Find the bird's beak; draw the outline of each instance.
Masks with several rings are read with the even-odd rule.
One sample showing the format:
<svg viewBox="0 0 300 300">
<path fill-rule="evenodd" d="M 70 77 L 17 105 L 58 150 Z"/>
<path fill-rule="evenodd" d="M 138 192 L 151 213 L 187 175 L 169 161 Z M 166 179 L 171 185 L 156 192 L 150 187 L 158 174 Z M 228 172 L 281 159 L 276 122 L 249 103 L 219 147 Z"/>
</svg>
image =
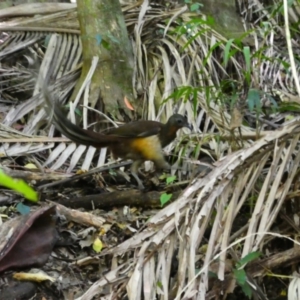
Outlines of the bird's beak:
<svg viewBox="0 0 300 300">
<path fill-rule="evenodd" d="M 183 126 L 191 130 L 192 132 L 193 129 L 192 124 L 187 123 Z"/>
</svg>

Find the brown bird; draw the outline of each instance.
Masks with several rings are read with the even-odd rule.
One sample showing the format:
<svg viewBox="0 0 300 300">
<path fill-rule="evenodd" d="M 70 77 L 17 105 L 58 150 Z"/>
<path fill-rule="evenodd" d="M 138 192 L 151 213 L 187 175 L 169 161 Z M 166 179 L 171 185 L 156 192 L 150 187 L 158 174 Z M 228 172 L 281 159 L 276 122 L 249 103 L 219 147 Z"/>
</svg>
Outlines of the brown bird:
<svg viewBox="0 0 300 300">
<path fill-rule="evenodd" d="M 93 131 L 84 129 L 74 124 L 68 120 L 62 111 L 58 103 L 52 102 L 49 91 L 44 91 L 44 96 L 50 113 L 53 115 L 52 122 L 59 131 L 75 143 L 99 148 L 108 147 L 111 151 L 114 157 L 126 159 L 132 159 L 133 163 L 131 167 L 131 173 L 137 181 L 139 189 L 143 189 L 144 187 L 138 175 L 138 170 L 142 163 L 149 160 L 153 162 L 158 169 L 169 169 L 170 165 L 166 161 L 161 150 L 175 139 L 177 131 L 181 128 L 186 127 L 192 130 L 191 126 L 187 121 L 185 117 L 179 114 L 175 114 L 170 117 L 166 124 L 155 121 L 151 121 L 143 120 L 130 122 L 117 128 L 110 129 L 104 133 L 97 133 Z"/>
</svg>

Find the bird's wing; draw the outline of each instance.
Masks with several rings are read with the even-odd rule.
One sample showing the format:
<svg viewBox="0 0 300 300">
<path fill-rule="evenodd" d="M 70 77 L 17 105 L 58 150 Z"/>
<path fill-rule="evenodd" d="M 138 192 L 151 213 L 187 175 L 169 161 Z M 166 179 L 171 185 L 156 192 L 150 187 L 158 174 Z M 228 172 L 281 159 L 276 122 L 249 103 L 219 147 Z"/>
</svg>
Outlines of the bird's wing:
<svg viewBox="0 0 300 300">
<path fill-rule="evenodd" d="M 141 121 L 136 121 L 128 123 L 117 128 L 113 128 L 104 133 L 106 134 L 104 135 L 113 136 L 117 136 L 126 138 L 145 137 L 156 135 L 160 132 L 163 125 L 162 123 L 154 121 L 140 120 Z"/>
</svg>

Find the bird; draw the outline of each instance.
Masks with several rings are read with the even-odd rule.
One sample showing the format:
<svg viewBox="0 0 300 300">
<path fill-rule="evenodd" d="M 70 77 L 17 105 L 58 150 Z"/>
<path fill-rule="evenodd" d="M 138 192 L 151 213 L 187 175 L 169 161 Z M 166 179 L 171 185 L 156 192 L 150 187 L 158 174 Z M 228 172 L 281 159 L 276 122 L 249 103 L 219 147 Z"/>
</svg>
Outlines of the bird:
<svg viewBox="0 0 300 300">
<path fill-rule="evenodd" d="M 176 134 L 178 130 L 184 127 L 188 128 L 192 131 L 192 127 L 184 116 L 180 114 L 173 114 L 165 124 L 157 121 L 145 120 L 132 121 L 119 127 L 109 129 L 103 133 L 98 133 L 92 130 L 84 129 L 68 120 L 59 104 L 53 100 L 49 91 L 44 89 L 44 97 L 48 113 L 52 115 L 52 123 L 58 131 L 75 143 L 88 146 L 92 146 L 96 148 L 103 148 L 108 147 L 111 151 L 114 158 L 130 159 L 134 161 L 131 166 L 131 173 L 137 182 L 139 190 L 143 190 L 144 186 L 138 175 L 139 167 L 146 161 L 152 161 L 158 169 L 170 169 L 170 166 L 165 159 L 163 155 L 162 149 L 168 145 L 176 138 Z"/>
</svg>

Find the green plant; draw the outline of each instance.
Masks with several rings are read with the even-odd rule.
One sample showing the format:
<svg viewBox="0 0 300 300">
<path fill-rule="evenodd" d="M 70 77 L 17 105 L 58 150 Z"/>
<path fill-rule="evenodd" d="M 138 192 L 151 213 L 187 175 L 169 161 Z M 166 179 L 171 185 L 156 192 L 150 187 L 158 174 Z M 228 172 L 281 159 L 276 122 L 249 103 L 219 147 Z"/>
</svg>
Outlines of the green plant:
<svg viewBox="0 0 300 300">
<path fill-rule="evenodd" d="M 38 193 L 25 182 L 24 181 L 19 179 L 15 179 L 6 174 L 0 168 L 0 185 L 15 191 L 23 195 L 23 197 L 30 201 L 35 202 L 39 201 L 38 200 Z M 30 208 L 22 203 L 18 203 L 16 207 L 17 211 L 21 213 L 22 214 L 27 214 L 30 212 Z"/>
<path fill-rule="evenodd" d="M 167 203 L 169 202 L 172 197 L 172 194 L 163 193 L 160 197 L 161 207 L 162 207 Z"/>
<path fill-rule="evenodd" d="M 165 204 L 169 202 L 172 197 L 172 195 L 174 194 L 170 193 L 169 194 L 165 192 L 166 193 L 161 194 L 160 198 L 161 206 L 163 207 Z M 176 179 L 178 177 L 174 176 L 167 176 L 166 179 L 166 184 L 169 185 L 173 183 Z"/>
<path fill-rule="evenodd" d="M 252 294 L 251 286 L 249 284 L 247 280 L 247 275 L 244 269 L 246 264 L 256 259 L 261 256 L 261 252 L 251 252 L 236 263 L 234 270 L 233 268 L 233 273 L 236 280 L 238 284 L 242 289 L 244 293 L 247 297 L 251 298 Z"/>
<path fill-rule="evenodd" d="M 33 202 L 37 202 L 38 200 L 38 195 L 36 191 L 32 188 L 25 182 L 24 181 L 19 179 L 15 179 L 5 174 L 0 168 L 0 185 L 13 190 L 21 194 L 28 200 Z"/>
<path fill-rule="evenodd" d="M 186 86 L 182 86 L 178 88 L 174 91 L 174 92 L 170 94 L 170 96 L 163 100 L 161 106 L 170 100 L 173 100 L 175 103 L 180 100 L 182 99 L 184 103 L 190 100 L 193 102 L 193 107 L 194 113 L 196 116 L 197 110 L 197 99 L 198 87 Z"/>
<path fill-rule="evenodd" d="M 192 12 L 196 12 L 199 13 L 200 11 L 200 7 L 204 6 L 203 5 L 203 4 L 196 2 L 194 4 L 192 0 L 186 0 L 183 2 L 189 6 L 189 10 Z"/>
</svg>

